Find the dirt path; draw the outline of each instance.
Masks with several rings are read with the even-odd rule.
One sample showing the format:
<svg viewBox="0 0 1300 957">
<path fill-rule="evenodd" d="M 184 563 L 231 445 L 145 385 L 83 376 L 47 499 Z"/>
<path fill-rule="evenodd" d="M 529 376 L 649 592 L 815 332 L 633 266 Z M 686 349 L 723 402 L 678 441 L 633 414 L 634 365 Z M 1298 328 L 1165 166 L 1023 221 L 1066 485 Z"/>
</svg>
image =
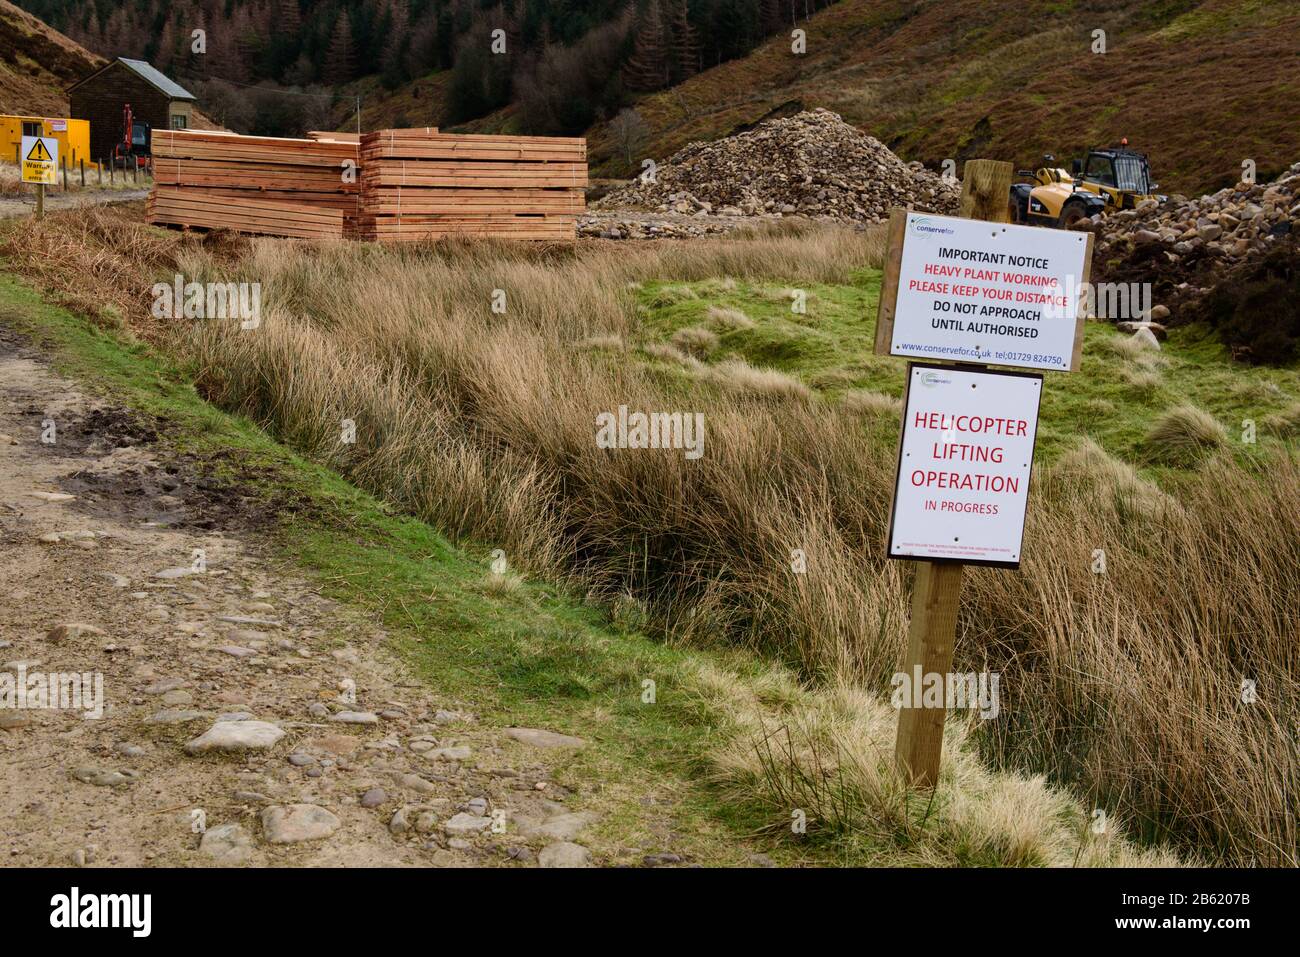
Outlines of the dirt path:
<svg viewBox="0 0 1300 957">
<path fill-rule="evenodd" d="M 160 467 L 158 436 L 149 422 L 80 392 L 0 327 L 0 671 L 0 859 L 13 866 L 68 865 L 483 865 L 540 862 L 556 866 L 586 863 L 589 852 L 572 842 L 592 820 L 565 807 L 565 790 L 548 779 L 547 759 L 581 743 L 483 725 L 455 702 L 438 700 L 407 679 L 384 648 L 385 633 L 372 620 L 323 598 L 259 547 L 251 502 L 174 462 Z M 102 675 L 103 717 L 85 717 L 82 710 L 5 707 L 4 693 L 52 673 Z"/>
<path fill-rule="evenodd" d="M 103 205 L 144 200 L 149 195 L 149 189 L 127 190 L 98 190 L 88 189 L 69 192 L 53 192 L 46 195 L 45 206 L 48 211 L 70 209 L 88 205 Z M 11 218 L 30 215 L 34 212 L 35 204 L 34 194 L 29 192 L 16 196 L 0 196 L 0 218 Z"/>
</svg>

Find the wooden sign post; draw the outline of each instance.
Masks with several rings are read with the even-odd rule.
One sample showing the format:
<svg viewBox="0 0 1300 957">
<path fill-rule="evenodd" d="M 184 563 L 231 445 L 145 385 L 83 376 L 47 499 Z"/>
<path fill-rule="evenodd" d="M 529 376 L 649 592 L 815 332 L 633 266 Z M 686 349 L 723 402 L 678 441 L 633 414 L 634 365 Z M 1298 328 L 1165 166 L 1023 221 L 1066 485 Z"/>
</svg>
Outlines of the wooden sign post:
<svg viewBox="0 0 1300 957">
<path fill-rule="evenodd" d="M 951 672 L 964 566 L 958 562 L 924 562 L 917 562 L 912 594 L 908 646 L 902 670 L 909 677 L 919 665 L 921 675 L 947 675 Z M 932 788 L 938 783 L 946 710 L 942 707 L 921 707 L 918 701 L 900 710 L 896 746 L 896 762 L 909 783 L 920 788 Z M 1010 163 L 988 160 L 970 160 L 965 164 L 960 216 L 994 222 L 1007 222 L 1013 168 Z M 891 256 L 901 256 L 902 241 L 901 228 L 896 232 L 891 222 Z"/>
</svg>

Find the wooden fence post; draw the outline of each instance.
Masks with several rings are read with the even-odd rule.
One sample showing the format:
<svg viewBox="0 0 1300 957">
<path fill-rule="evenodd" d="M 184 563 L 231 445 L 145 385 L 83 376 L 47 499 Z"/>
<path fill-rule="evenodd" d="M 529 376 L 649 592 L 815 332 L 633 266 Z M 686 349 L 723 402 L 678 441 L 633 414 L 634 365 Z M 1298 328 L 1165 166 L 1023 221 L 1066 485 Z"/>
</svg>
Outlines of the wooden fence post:
<svg viewBox="0 0 1300 957">
<path fill-rule="evenodd" d="M 902 672 L 910 683 L 918 666 L 923 679 L 930 674 L 942 675 L 946 692 L 946 676 L 951 672 L 964 566 L 961 562 L 942 562 L 918 561 L 912 593 L 908 648 Z M 946 708 L 923 707 L 915 694 L 910 707 L 900 708 L 895 757 L 900 771 L 913 786 L 933 789 L 939 778 Z M 960 216 L 996 222 L 1009 222 L 1009 197 L 1014 167 L 1009 163 L 989 160 L 969 160 L 965 165 Z"/>
</svg>

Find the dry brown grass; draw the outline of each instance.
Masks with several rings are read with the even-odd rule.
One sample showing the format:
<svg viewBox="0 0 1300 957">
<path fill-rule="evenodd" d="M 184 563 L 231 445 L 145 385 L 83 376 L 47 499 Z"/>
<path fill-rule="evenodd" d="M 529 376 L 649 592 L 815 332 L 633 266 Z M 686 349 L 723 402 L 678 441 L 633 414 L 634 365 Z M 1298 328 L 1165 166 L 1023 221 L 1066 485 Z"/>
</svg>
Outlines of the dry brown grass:
<svg viewBox="0 0 1300 957">
<path fill-rule="evenodd" d="M 894 417 L 902 414 L 902 399 L 881 393 L 867 390 L 853 390 L 841 395 L 841 406 L 847 411 L 869 417 Z"/>
<path fill-rule="evenodd" d="M 1193 406 L 1184 404 L 1175 407 L 1162 414 L 1153 425 L 1146 437 L 1146 445 L 1154 460 L 1170 464 L 1185 465 L 1193 463 L 1200 457 L 1227 444 L 1227 432 L 1224 426 L 1208 413 Z"/>
<path fill-rule="evenodd" d="M 215 401 L 265 424 L 290 443 L 457 537 L 504 548 L 530 573 L 564 578 L 601 600 L 634 603 L 649 625 L 687 641 L 743 643 L 797 667 L 804 680 L 881 692 L 901 659 L 911 566 L 881 559 L 895 451 L 864 440 L 860 415 L 747 367 L 718 372 L 666 375 L 662 367 L 574 346 L 598 336 L 640 342 L 638 311 L 627 283 L 734 276 L 781 282 L 834 281 L 874 258 L 870 236 L 832 230 L 802 234 L 794 256 L 788 235 L 645 246 L 635 258 L 603 245 L 545 249 L 461 244 L 394 250 L 257 241 L 237 264 L 195 248 L 190 266 L 212 279 L 261 281 L 266 309 L 258 331 L 205 323 L 179 343 L 199 365 L 198 387 Z M 1209 860 L 1296 865 L 1300 767 L 1294 737 L 1300 690 L 1296 608 L 1300 608 L 1300 459 L 1279 458 L 1257 473 L 1214 455 L 1165 491 L 1095 448 L 1085 445 L 1055 468 L 1036 471 L 1026 536 L 1028 557 L 1019 573 L 974 568 L 967 577 L 957 642 L 958 670 L 1002 673 L 1002 718 L 981 724 L 972 740 L 996 764 L 1043 773 L 1095 806 L 1116 810 L 1144 837 L 1169 840 Z M 642 410 L 699 410 L 707 418 L 705 455 L 693 462 L 674 450 L 606 451 L 594 446 L 595 414 L 623 405 Z M 356 445 L 336 441 L 343 417 L 357 421 Z M 508 290 L 506 315 L 489 310 L 494 288 Z M 1003 783 L 1001 804 L 1011 816 L 1019 785 Z M 1239 685 L 1255 680 L 1259 699 L 1244 704 Z M 806 553 L 806 573 L 790 568 L 794 548 Z M 1098 549 L 1106 555 L 1106 574 L 1091 570 Z"/>
<path fill-rule="evenodd" d="M 121 208 L 92 206 L 83 209 L 55 212 L 38 221 L 27 217 L 0 223 L 0 254 L 12 267 L 34 281 L 61 304 L 100 321 L 104 325 L 130 328 L 149 336 L 159 331 L 150 315 L 151 284 L 178 271 L 185 256 L 202 250 L 202 261 L 208 264 L 228 262 L 244 253 L 248 241 L 227 233 L 173 235 L 146 226 Z"/>
<path fill-rule="evenodd" d="M 748 329 L 753 328 L 755 324 L 744 312 L 738 309 L 728 307 L 710 306 L 707 312 L 708 320 L 724 332 Z"/>
<path fill-rule="evenodd" d="M 672 343 L 687 353 L 701 359 L 705 358 L 712 354 L 719 347 L 719 338 L 717 334 L 705 328 L 696 326 L 683 328 L 676 331 L 671 338 Z"/>
<path fill-rule="evenodd" d="M 1124 837 L 1120 820 L 1108 820 L 1105 827 L 1094 829 L 1091 811 L 1063 789 L 1049 785 L 1043 777 L 991 771 L 977 754 L 969 722 L 954 717 L 945 728 L 945 762 L 941 780 L 932 794 L 907 790 L 892 760 L 898 714 L 876 695 L 856 686 L 837 683 L 813 695 L 777 669 L 755 681 L 741 682 L 717 668 L 703 667 L 690 690 L 697 704 L 722 727 L 722 742 L 712 755 L 712 775 L 737 804 L 757 805 L 773 820 L 772 831 L 788 830 L 792 814 L 802 814 L 812 839 L 830 837 L 864 855 L 869 863 L 890 866 L 1173 866 L 1183 863 L 1165 850 L 1140 850 Z"/>
</svg>

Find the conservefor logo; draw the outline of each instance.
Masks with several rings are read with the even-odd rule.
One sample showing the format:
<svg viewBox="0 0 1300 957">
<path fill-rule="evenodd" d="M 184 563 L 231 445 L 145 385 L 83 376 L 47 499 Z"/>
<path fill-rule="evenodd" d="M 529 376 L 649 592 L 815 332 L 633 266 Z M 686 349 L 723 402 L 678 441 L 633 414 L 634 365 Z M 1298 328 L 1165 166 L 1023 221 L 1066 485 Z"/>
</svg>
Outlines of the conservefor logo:
<svg viewBox="0 0 1300 957">
<path fill-rule="evenodd" d="M 932 388 L 938 385 L 949 384 L 953 381 L 947 378 L 942 378 L 937 372 L 931 371 L 927 371 L 922 374 L 920 380 L 924 387 Z"/>
<path fill-rule="evenodd" d="M 938 225 L 931 219 L 927 217 L 920 217 L 912 221 L 912 228 L 914 232 L 926 235 L 952 235 L 955 231 L 949 227 Z"/>
</svg>

